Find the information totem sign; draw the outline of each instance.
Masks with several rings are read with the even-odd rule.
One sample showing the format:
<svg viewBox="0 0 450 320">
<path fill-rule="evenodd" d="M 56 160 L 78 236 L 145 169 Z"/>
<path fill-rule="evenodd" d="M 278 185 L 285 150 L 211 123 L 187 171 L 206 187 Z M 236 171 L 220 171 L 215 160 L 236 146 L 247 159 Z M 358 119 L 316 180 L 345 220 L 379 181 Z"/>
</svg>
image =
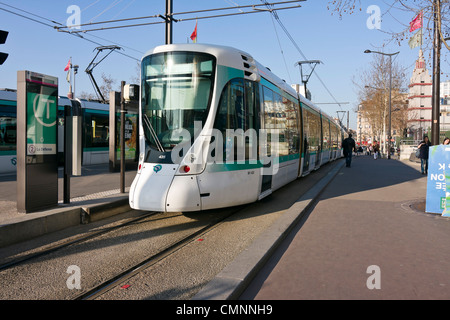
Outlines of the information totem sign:
<svg viewBox="0 0 450 320">
<path fill-rule="evenodd" d="M 442 214 L 442 216 L 449 217 L 450 215 L 450 146 L 446 145 L 439 145 L 435 146 L 430 146 L 429 153 L 427 183 L 426 208 L 425 212 Z"/>
<path fill-rule="evenodd" d="M 139 153 L 138 143 L 139 139 L 139 125 L 138 121 L 139 115 L 139 105 L 137 101 L 128 101 L 125 106 L 126 110 L 125 119 L 125 166 L 126 170 L 133 170 L 137 169 Z M 109 130 L 110 135 L 109 144 L 109 166 L 110 172 L 115 172 L 120 171 L 120 160 L 121 156 L 120 143 L 121 124 L 120 119 L 120 92 L 110 91 L 110 98 Z"/>
<path fill-rule="evenodd" d="M 18 211 L 28 213 L 58 205 L 58 176 L 57 153 L 57 126 L 58 92 L 58 78 L 29 71 L 18 71 L 17 76 L 17 207 Z"/>
</svg>

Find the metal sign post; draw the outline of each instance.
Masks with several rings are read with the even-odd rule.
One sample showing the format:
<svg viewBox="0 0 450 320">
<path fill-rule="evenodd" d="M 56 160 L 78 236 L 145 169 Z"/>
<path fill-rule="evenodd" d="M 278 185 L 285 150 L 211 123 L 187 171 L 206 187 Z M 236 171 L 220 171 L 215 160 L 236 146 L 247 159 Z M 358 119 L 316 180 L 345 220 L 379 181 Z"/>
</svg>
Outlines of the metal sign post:
<svg viewBox="0 0 450 320">
<path fill-rule="evenodd" d="M 138 121 L 139 115 L 139 105 L 138 101 L 127 101 L 127 92 L 125 89 L 125 105 L 122 105 L 121 100 L 121 92 L 110 91 L 110 104 L 109 127 L 110 132 L 109 147 L 109 166 L 110 172 L 119 172 L 121 168 L 122 149 L 125 153 L 125 170 L 133 170 L 137 169 L 139 153 L 139 130 L 138 132 L 139 125 Z M 121 143 L 120 138 L 122 130 L 122 120 L 125 124 L 124 129 L 124 138 L 125 148 L 120 147 Z M 127 110 L 123 113 L 125 119 L 121 119 L 122 110 Z"/>
<path fill-rule="evenodd" d="M 58 205 L 58 177 L 57 154 L 57 117 L 58 95 L 58 78 L 29 71 L 18 71 L 17 76 L 17 207 L 18 211 L 27 213 Z"/>
<path fill-rule="evenodd" d="M 72 172 L 72 130 L 73 132 L 72 125 L 72 108 L 69 104 L 64 107 L 64 166 L 63 189 L 63 203 L 68 204 L 70 203 L 70 179 Z"/>
</svg>

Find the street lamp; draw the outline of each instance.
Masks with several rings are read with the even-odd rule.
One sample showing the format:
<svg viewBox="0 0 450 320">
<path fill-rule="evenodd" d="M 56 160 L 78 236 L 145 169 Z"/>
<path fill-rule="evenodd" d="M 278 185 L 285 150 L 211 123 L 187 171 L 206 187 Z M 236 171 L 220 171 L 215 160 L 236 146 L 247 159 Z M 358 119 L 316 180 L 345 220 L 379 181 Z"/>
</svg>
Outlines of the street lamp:
<svg viewBox="0 0 450 320">
<path fill-rule="evenodd" d="M 74 71 L 74 75 L 73 90 L 73 94 L 72 98 L 75 99 L 75 77 L 78 72 L 79 65 L 74 65 L 73 67 Z"/>
<path fill-rule="evenodd" d="M 375 53 L 388 56 L 390 61 L 389 66 L 390 73 L 389 80 L 389 126 L 388 147 L 388 159 L 390 159 L 391 143 L 391 138 L 392 140 L 391 133 L 391 101 L 392 81 L 392 56 L 396 55 L 400 52 L 390 53 L 385 53 L 376 51 L 366 50 L 365 49 L 364 53 Z"/>
</svg>

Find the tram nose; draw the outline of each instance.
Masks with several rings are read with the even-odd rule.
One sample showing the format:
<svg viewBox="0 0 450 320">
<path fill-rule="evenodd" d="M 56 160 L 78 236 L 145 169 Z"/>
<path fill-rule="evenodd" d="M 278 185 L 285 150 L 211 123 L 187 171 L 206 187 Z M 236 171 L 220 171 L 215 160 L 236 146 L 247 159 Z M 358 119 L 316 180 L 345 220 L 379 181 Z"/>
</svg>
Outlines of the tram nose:
<svg viewBox="0 0 450 320">
<path fill-rule="evenodd" d="M 164 164 L 144 163 L 140 171 L 136 176 L 131 186 L 129 196 L 129 201 L 130 207 L 134 209 L 156 211 L 172 212 L 185 211 L 194 211 L 201 210 L 200 194 L 196 176 L 190 175 L 176 175 L 180 169 L 179 164 Z"/>
</svg>

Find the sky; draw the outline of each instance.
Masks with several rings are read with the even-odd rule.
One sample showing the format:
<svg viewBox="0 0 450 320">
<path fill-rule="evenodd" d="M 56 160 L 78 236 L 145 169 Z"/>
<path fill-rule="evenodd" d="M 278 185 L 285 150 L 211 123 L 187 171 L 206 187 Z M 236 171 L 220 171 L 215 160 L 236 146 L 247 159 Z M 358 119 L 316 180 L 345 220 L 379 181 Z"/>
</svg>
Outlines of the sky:
<svg viewBox="0 0 450 320">
<path fill-rule="evenodd" d="M 298 3 L 301 7 L 278 11 L 278 17 L 296 44 L 291 41 L 275 19 L 267 12 L 197 20 L 198 43 L 220 44 L 244 50 L 289 84 L 300 83 L 300 72 L 296 62 L 306 60 L 319 60 L 323 63 L 317 66 L 307 85 L 312 94 L 312 101 L 331 116 L 344 115 L 344 111 L 350 111 L 350 128 L 356 129 L 356 108 L 358 104 L 358 89 L 354 82 L 362 71 L 366 70 L 376 54 L 363 54 L 366 49 L 388 53 L 401 51 L 393 60 L 407 69 L 405 75 L 409 82 L 420 48 L 410 49 L 406 40 L 399 42 L 389 42 L 391 32 L 400 32 L 407 28 L 416 13 L 393 8 L 385 1 L 372 1 L 362 0 L 354 13 L 340 16 L 328 7 L 332 1 L 324 0 L 309 0 Z M 66 96 L 69 91 L 69 86 L 64 69 L 70 57 L 79 68 L 75 84 L 75 96 L 82 92 L 94 94 L 94 89 L 87 75 L 84 71 L 96 54 L 95 48 L 101 45 L 119 45 L 123 49 L 111 54 L 95 67 L 93 74 L 100 85 L 102 72 L 115 80 L 114 89 L 119 90 L 121 80 L 131 83 L 138 75 L 137 63 L 149 49 L 165 44 L 165 28 L 164 23 L 108 30 L 82 32 L 84 39 L 65 32 L 59 32 L 52 26 L 63 26 L 76 22 L 72 5 L 80 8 L 79 20 L 83 23 L 165 14 L 165 0 L 58 0 L 0 0 L 0 7 L 38 21 L 31 20 L 0 9 L 0 29 L 10 32 L 5 44 L 0 45 L 0 51 L 8 53 L 9 57 L 0 68 L 0 88 L 17 88 L 17 70 L 28 70 L 59 77 L 59 95 Z M 261 0 L 173 0 L 174 18 L 183 19 L 219 14 L 221 12 L 177 14 L 183 12 L 257 4 L 261 4 Z M 173 43 L 187 43 L 195 27 L 196 20 L 173 23 Z M 120 25 L 162 21 L 161 17 L 113 24 Z M 450 68 L 448 63 L 443 63 L 441 80 L 445 81 Z M 381 14 L 381 22 L 377 25 L 375 20 L 378 7 Z M 81 26 L 82 31 L 107 25 Z M 242 12 L 235 8 L 225 13 Z M 248 8 L 241 11 L 253 11 Z"/>
</svg>

